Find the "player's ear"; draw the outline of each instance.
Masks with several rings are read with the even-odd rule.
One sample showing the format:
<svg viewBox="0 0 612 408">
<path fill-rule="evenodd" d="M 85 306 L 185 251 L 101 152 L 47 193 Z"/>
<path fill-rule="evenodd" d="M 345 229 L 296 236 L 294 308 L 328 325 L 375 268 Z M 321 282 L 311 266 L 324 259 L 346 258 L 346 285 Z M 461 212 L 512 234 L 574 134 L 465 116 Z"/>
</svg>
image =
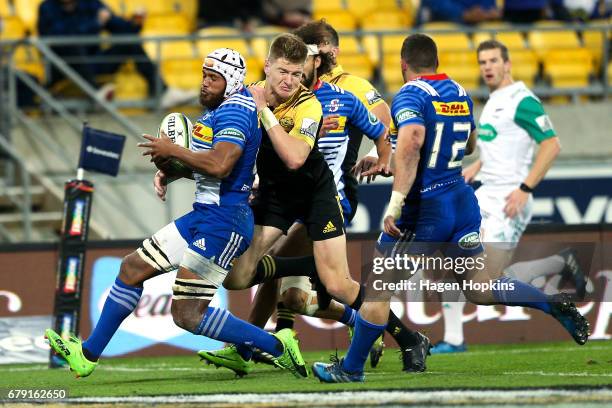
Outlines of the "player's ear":
<svg viewBox="0 0 612 408">
<path fill-rule="evenodd" d="M 269 75 L 270 71 L 270 67 L 271 63 L 269 59 L 270 58 L 266 58 L 265 62 L 264 63 L 264 72 L 266 76 Z"/>
<path fill-rule="evenodd" d="M 318 55 L 316 55 L 314 60 L 315 64 L 315 68 L 318 69 L 321 65 L 322 60 L 320 56 Z"/>
</svg>

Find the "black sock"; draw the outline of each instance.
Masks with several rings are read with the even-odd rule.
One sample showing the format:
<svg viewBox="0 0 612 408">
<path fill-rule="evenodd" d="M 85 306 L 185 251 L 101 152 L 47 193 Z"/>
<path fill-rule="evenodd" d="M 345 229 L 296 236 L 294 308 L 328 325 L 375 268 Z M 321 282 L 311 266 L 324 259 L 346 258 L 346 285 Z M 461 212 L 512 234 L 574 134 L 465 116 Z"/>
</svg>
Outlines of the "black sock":
<svg viewBox="0 0 612 408">
<path fill-rule="evenodd" d="M 402 350 L 412 347 L 418 344 L 420 339 L 415 332 L 408 329 L 394 313 L 390 309 L 386 330 L 389 334 L 390 333 Z"/>
<path fill-rule="evenodd" d="M 253 285 L 272 279 L 276 279 L 291 276 L 314 276 L 316 273 L 315 261 L 313 256 L 293 257 L 278 257 L 269 255 L 265 255 L 257 264 L 255 277 L 251 283 Z"/>
<path fill-rule="evenodd" d="M 363 302 L 364 290 L 364 288 L 361 284 L 360 287 L 358 294 L 356 298 L 350 306 L 350 307 L 358 312 Z"/>
<path fill-rule="evenodd" d="M 92 355 L 87 349 L 83 347 L 82 350 L 84 357 L 88 360 L 92 362 L 94 362 L 98 361 L 98 358 Z"/>
<path fill-rule="evenodd" d="M 277 332 L 283 329 L 288 328 L 292 329 L 294 326 L 295 316 L 295 312 L 292 311 L 284 306 L 283 302 L 279 302 L 277 305 L 277 322 L 275 331 Z"/>
</svg>

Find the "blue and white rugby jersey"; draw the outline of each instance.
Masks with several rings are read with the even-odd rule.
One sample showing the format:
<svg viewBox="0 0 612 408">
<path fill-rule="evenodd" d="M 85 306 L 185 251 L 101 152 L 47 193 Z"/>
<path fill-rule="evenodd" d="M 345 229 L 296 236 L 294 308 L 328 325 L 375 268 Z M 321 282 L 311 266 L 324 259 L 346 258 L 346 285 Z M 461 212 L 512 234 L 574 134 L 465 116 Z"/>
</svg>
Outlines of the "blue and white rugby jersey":
<svg viewBox="0 0 612 408">
<path fill-rule="evenodd" d="M 325 82 L 319 80 L 315 85 L 313 92 L 323 109 L 323 116 L 338 115 L 339 128 L 330 131 L 323 137 L 318 138 L 317 146 L 333 173 L 338 192 L 343 191 L 344 185 L 342 178 L 342 164 L 346 155 L 349 139 L 349 130 L 351 126 L 355 127 L 372 140 L 376 140 L 385 132 L 385 127 L 365 106 L 355 95 L 348 91 L 342 89 L 336 85 Z"/>
<path fill-rule="evenodd" d="M 473 103 L 464 88 L 444 74 L 422 76 L 406 83 L 394 97 L 391 108 L 392 120 L 392 133 L 398 132 L 402 126 L 414 124 L 424 125 L 426 132 L 425 139 L 422 149 L 416 177 L 408 197 L 413 198 L 430 196 L 463 179 L 461 175 L 463 158 L 468 138 L 475 126 L 473 118 Z"/>
<path fill-rule="evenodd" d="M 233 143 L 241 147 L 243 151 L 229 176 L 223 179 L 219 179 L 209 175 L 194 172 L 196 187 L 195 199 L 196 203 L 224 205 L 247 204 L 253 182 L 256 157 L 261 140 L 261 131 L 258 124 L 258 117 L 255 102 L 247 89 L 243 87 L 242 89 L 231 95 L 218 107 L 205 113 L 194 125 L 191 137 L 191 149 L 195 151 L 210 150 L 217 142 L 226 142 Z"/>
</svg>

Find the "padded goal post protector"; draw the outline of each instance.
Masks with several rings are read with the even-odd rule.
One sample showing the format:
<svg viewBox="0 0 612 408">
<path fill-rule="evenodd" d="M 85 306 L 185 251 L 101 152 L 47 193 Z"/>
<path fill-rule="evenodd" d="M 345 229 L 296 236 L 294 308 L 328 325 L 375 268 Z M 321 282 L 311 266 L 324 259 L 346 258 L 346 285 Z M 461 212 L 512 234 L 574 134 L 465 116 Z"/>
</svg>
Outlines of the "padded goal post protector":
<svg viewBox="0 0 612 408">
<path fill-rule="evenodd" d="M 118 174 L 121 157 L 126 138 L 125 136 L 85 126 L 84 127 L 78 167 L 86 170 L 93 171 L 114 176 Z"/>
<path fill-rule="evenodd" d="M 79 327 L 82 293 L 86 243 L 89 229 L 90 214 L 94 188 L 93 184 L 86 180 L 71 180 L 65 183 L 65 193 L 63 211 L 63 219 L 60 234 L 59 251 L 58 255 L 53 322 L 54 330 L 64 337 L 71 333 L 78 335 Z M 50 367 L 62 367 L 65 363 L 62 358 L 51 353 L 50 360 Z"/>
</svg>

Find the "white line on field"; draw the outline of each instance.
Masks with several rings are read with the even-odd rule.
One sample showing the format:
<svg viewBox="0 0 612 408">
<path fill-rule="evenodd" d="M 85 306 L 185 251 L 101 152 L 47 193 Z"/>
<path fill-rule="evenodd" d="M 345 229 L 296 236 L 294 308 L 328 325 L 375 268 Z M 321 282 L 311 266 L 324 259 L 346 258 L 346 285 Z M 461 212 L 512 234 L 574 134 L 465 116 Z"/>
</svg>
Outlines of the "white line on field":
<svg viewBox="0 0 612 408">
<path fill-rule="evenodd" d="M 555 372 L 533 371 L 523 371 L 519 372 L 504 372 L 503 375 L 533 375 L 542 376 L 565 377 L 612 377 L 612 373 L 599 373 L 577 372 Z"/>
<path fill-rule="evenodd" d="M 223 394 L 201 395 L 162 396 L 150 397 L 116 397 L 72 398 L 69 402 L 80 403 L 128 403 L 151 404 L 202 403 L 209 407 L 238 406 L 264 406 L 268 407 L 287 406 L 299 407 L 304 406 L 311 406 L 315 400 L 318 406 L 332 406 L 340 404 L 349 406 L 395 404 L 460 404 L 464 403 L 475 404 L 492 403 L 501 404 L 546 403 L 579 401 L 583 402 L 594 401 L 612 401 L 612 389 L 574 390 L 536 389 L 529 390 L 476 390 L 388 391 L 354 391 L 298 393 L 252 394 Z"/>
</svg>

